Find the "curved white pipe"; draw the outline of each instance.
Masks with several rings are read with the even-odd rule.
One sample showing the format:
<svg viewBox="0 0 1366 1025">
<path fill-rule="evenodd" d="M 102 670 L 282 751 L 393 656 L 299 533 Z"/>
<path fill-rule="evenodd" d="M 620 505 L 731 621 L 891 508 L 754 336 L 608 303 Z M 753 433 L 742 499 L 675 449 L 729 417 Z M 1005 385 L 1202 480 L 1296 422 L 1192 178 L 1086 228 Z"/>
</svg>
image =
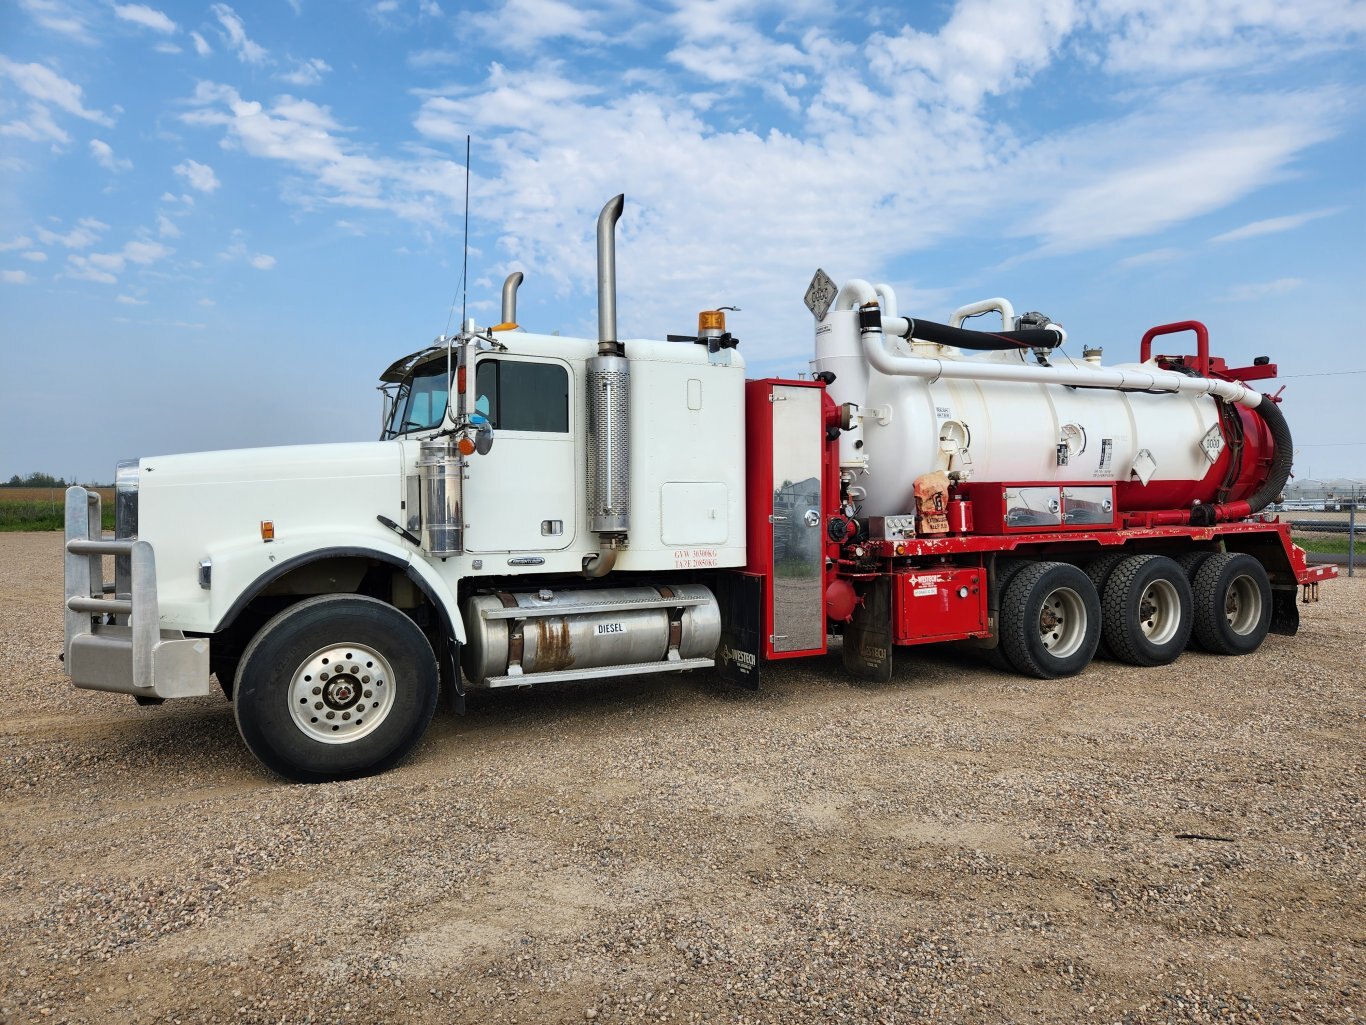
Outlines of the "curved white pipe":
<svg viewBox="0 0 1366 1025">
<path fill-rule="evenodd" d="M 961 327 L 963 321 L 969 317 L 995 310 L 1001 313 L 1003 322 L 1003 330 L 1008 331 L 1015 329 L 1015 315 L 1013 307 L 1009 300 L 1002 297 L 995 297 L 970 303 L 955 310 L 950 319 L 950 326 Z"/>
<path fill-rule="evenodd" d="M 878 297 L 874 287 L 866 281 L 861 279 L 850 279 L 841 287 L 831 308 L 832 311 L 855 310 L 867 303 L 877 301 Z"/>
<path fill-rule="evenodd" d="M 887 351 L 882 330 L 865 330 L 862 334 L 863 351 L 869 364 L 883 374 L 930 379 L 988 380 L 1105 388 L 1116 390 L 1184 392 L 1212 394 L 1254 410 L 1263 400 L 1261 394 L 1239 383 L 1189 376 L 1161 370 L 1142 371 L 1113 368 L 1067 367 L 987 362 L 976 360 L 953 360 L 897 354 Z"/>
<path fill-rule="evenodd" d="M 877 283 L 874 287 L 882 307 L 884 319 L 898 317 L 897 302 L 895 292 L 889 284 L 883 283 Z"/>
</svg>

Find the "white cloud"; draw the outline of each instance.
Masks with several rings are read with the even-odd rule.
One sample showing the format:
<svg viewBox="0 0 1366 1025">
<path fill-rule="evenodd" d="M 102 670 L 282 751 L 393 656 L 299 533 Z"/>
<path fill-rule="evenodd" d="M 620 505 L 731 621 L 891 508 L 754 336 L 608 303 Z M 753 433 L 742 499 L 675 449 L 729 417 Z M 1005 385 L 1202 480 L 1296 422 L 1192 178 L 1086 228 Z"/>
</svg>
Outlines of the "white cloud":
<svg viewBox="0 0 1366 1025">
<path fill-rule="evenodd" d="M 20 236 L 7 242 L 0 242 L 0 252 L 22 249 L 32 245 L 32 239 L 27 236 Z"/>
<path fill-rule="evenodd" d="M 331 71 L 331 67 L 324 61 L 318 58 L 299 61 L 293 71 L 277 76 L 285 82 L 302 87 L 316 85 L 321 82 L 323 75 Z"/>
<path fill-rule="evenodd" d="M 28 12 L 40 26 L 76 41 L 87 45 L 95 42 L 82 17 L 67 5 L 56 0 L 20 0 L 20 6 Z"/>
<path fill-rule="evenodd" d="M 1224 243 L 1294 230 L 1314 220 L 1335 215 L 1342 212 L 1344 208 L 1337 207 L 1255 221 L 1211 238 L 1211 243 Z"/>
<path fill-rule="evenodd" d="M 1287 277 L 1263 283 L 1250 283 L 1232 287 L 1220 300 L 1226 302 L 1251 302 L 1259 299 L 1286 294 L 1299 288 L 1304 284 L 1302 279 Z"/>
<path fill-rule="evenodd" d="M 179 30 L 174 21 L 163 12 L 142 4 L 115 4 L 114 11 L 116 17 L 159 33 L 171 34 Z"/>
<path fill-rule="evenodd" d="M 16 137 L 36 142 L 50 141 L 56 145 L 63 145 L 71 141 L 68 133 L 55 123 L 47 107 L 36 103 L 30 105 L 27 118 L 0 124 L 0 135 Z"/>
<path fill-rule="evenodd" d="M 1208 0 L 1194 3 L 1181 0 L 1099 0 L 1090 11 L 1091 24 L 1106 35 L 1104 46 L 1106 70 L 1163 77 L 1269 65 L 1274 62 L 1306 57 L 1327 51 L 1351 48 L 1366 28 L 1366 6 L 1334 0 L 1298 0 L 1294 3 L 1265 3 L 1260 0 Z"/>
<path fill-rule="evenodd" d="M 269 270 L 274 268 L 276 264 L 276 259 L 272 256 L 264 254 L 258 254 L 250 258 L 250 262 L 251 266 L 259 270 Z"/>
<path fill-rule="evenodd" d="M 214 307 L 217 305 L 215 300 L 206 297 L 198 300 L 198 305 L 205 307 Z"/>
<path fill-rule="evenodd" d="M 7 284 L 27 284 L 32 280 L 26 271 L 22 270 L 7 270 L 0 270 L 0 281 Z"/>
<path fill-rule="evenodd" d="M 221 184 L 211 166 L 189 159 L 177 165 L 173 169 L 174 173 L 186 179 L 187 183 L 194 189 L 201 192 L 210 193 L 219 188 Z"/>
<path fill-rule="evenodd" d="M 599 27 L 604 21 L 581 5 L 558 0 L 504 0 L 495 12 L 470 17 L 470 23 L 490 36 L 499 46 L 514 50 L 529 51 L 535 50 L 550 40 L 566 38 L 582 43 L 603 43 L 607 38 Z"/>
<path fill-rule="evenodd" d="M 243 22 L 233 9 L 224 3 L 213 4 L 211 9 L 222 27 L 229 46 L 236 51 L 239 60 L 244 63 L 257 65 L 265 63 L 268 59 L 268 51 L 248 37 Z"/>
<path fill-rule="evenodd" d="M 201 57 L 209 56 L 212 52 L 212 48 L 200 33 L 192 31 L 190 35 L 197 54 Z"/>
<path fill-rule="evenodd" d="M 117 172 L 131 169 L 133 165 L 129 159 L 116 158 L 111 147 L 103 141 L 98 139 L 90 139 L 89 146 L 91 155 L 100 165 L 108 170 Z"/>
<path fill-rule="evenodd" d="M 85 249 L 94 244 L 104 231 L 108 230 L 108 225 L 93 218 L 83 218 L 77 221 L 77 226 L 65 234 L 61 234 L 42 227 L 35 228 L 35 234 L 44 245 L 59 245 L 71 249 Z"/>
<path fill-rule="evenodd" d="M 181 231 L 177 225 L 168 217 L 164 214 L 159 214 L 157 220 L 157 232 L 159 236 L 166 238 L 175 238 L 180 237 Z"/>
<path fill-rule="evenodd" d="M 115 297 L 115 301 L 121 304 L 128 305 L 139 306 L 148 304 L 147 300 L 137 298 L 126 294 L 122 294 Z"/>
<path fill-rule="evenodd" d="M 407 62 L 412 68 L 425 69 L 458 65 L 464 60 L 463 55 L 456 50 L 428 49 L 410 53 L 407 58 Z"/>
<path fill-rule="evenodd" d="M 67 257 L 66 276 L 108 284 L 116 283 L 118 274 L 123 273 L 129 263 L 141 266 L 148 266 L 170 255 L 174 250 L 158 242 L 138 239 L 127 242 L 118 252 L 93 253 L 88 256 L 73 254 Z"/>
<path fill-rule="evenodd" d="M 22 252 L 21 258 L 34 263 L 47 262 L 48 256 L 45 252 L 34 250 Z"/>
<path fill-rule="evenodd" d="M 107 284 L 113 284 L 117 282 L 117 278 L 114 274 L 102 269 L 85 256 L 73 255 L 68 256 L 67 267 L 64 273 L 67 277 Z"/>
<path fill-rule="evenodd" d="M 1291 162 L 1309 147 L 1333 135 L 1334 95 L 1293 93 L 1217 99 L 1200 95 L 1181 97 L 1160 108 L 1055 140 L 1051 147 L 1016 164 L 1021 173 L 1017 195 L 1041 194 L 1037 182 L 1046 180 L 1048 197 L 1039 212 L 1020 221 L 1014 233 L 1041 238 L 1048 251 L 1075 251 L 1151 234 L 1212 212 L 1283 176 Z M 1164 139 L 1164 145 L 1152 146 L 1152 139 Z"/>
<path fill-rule="evenodd" d="M 39 103 L 56 107 L 80 118 L 106 126 L 112 125 L 111 119 L 101 111 L 89 109 L 84 106 L 82 88 L 59 75 L 49 67 L 38 63 L 20 64 L 0 55 L 0 73 L 13 81 L 18 88 Z"/>
<path fill-rule="evenodd" d="M 1128 268 L 1156 265 L 1173 262 L 1185 256 L 1190 255 L 1188 251 L 1178 249 L 1170 247 L 1164 247 L 1157 249 L 1138 253 L 1124 258 L 1118 261 L 1118 266 Z"/>
</svg>

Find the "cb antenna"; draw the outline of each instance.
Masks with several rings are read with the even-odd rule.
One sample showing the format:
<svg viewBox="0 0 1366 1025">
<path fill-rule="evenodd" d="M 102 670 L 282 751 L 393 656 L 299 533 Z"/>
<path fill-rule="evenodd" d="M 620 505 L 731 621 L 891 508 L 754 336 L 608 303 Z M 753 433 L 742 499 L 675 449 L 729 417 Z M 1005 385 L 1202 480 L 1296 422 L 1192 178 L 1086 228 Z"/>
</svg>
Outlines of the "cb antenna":
<svg viewBox="0 0 1366 1025">
<path fill-rule="evenodd" d="M 462 289 L 461 307 L 462 311 L 461 329 L 464 330 L 466 319 L 467 274 L 468 256 L 470 159 L 470 135 L 467 133 L 466 142 L 465 207 L 464 214 L 464 239 L 462 263 L 462 275 L 461 279 Z"/>
<path fill-rule="evenodd" d="M 463 332 L 465 321 L 466 311 L 468 251 L 469 205 L 470 159 L 470 135 L 466 134 L 466 143 L 464 231 L 464 240 L 462 262 L 462 272 L 458 287 L 460 291 L 461 309 L 462 315 L 460 328 Z M 444 335 L 449 336 L 450 323 L 454 312 L 455 297 L 453 297 Z"/>
</svg>

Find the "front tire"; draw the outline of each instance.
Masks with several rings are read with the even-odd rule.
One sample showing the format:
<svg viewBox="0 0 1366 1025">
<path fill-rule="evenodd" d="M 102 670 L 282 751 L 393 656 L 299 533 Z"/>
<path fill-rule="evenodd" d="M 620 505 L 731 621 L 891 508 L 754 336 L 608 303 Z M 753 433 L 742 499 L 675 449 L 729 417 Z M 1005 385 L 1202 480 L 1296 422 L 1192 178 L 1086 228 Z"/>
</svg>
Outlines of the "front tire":
<svg viewBox="0 0 1366 1025">
<path fill-rule="evenodd" d="M 1000 644 L 1015 669 L 1022 674 L 1047 679 L 1073 675 L 1085 668 L 1093 658 L 1100 636 L 1101 612 L 1099 599 L 1088 575 L 1072 564 L 1044 562 L 1031 565 L 1015 574 L 1008 584 L 1002 599 L 999 618 Z"/>
<path fill-rule="evenodd" d="M 431 722 L 439 691 L 439 674 L 432 648 L 416 624 L 392 606 L 373 598 L 348 594 L 318 596 L 295 604 L 270 620 L 248 646 L 239 664 L 233 698 L 238 729 L 251 752 L 272 771 L 297 782 L 322 782 L 375 774 L 394 765 L 410 752 Z"/>
</svg>

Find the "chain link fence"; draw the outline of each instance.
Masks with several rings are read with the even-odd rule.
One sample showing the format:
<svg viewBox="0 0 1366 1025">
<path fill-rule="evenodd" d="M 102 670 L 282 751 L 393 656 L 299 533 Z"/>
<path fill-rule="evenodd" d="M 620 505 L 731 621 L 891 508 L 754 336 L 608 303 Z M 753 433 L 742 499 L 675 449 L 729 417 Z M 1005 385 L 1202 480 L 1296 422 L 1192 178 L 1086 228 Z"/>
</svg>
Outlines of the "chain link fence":
<svg viewBox="0 0 1366 1025">
<path fill-rule="evenodd" d="M 1355 564 L 1359 557 L 1360 537 L 1366 506 L 1360 509 L 1349 502 L 1346 508 L 1317 510 L 1287 509 L 1280 511 L 1280 517 L 1291 524 L 1293 541 L 1306 550 L 1310 563 L 1333 563 L 1347 567 L 1347 576 L 1354 576 Z"/>
</svg>

